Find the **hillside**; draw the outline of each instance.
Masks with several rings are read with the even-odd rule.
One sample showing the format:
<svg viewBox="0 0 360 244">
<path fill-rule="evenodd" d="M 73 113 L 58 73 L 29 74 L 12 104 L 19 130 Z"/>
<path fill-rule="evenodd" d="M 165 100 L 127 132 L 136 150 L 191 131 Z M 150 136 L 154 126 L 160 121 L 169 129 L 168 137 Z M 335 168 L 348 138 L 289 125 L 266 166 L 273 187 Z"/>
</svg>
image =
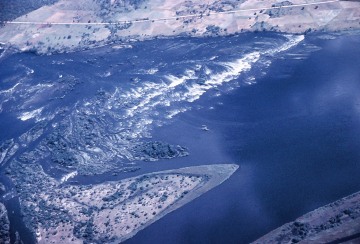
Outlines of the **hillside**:
<svg viewBox="0 0 360 244">
<path fill-rule="evenodd" d="M 341 1 L 333 0 L 325 1 L 303 0 L 279 1 L 275 2 L 267 0 L 231 0 L 227 1 L 211 0 L 206 4 L 201 0 L 183 1 L 179 2 L 168 0 L 139 0 L 135 1 L 115 0 L 108 1 L 94 0 L 81 0 L 77 1 L 61 0 L 52 5 L 47 5 L 20 17 L 11 22 L 7 22 L 0 30 L 0 42 L 7 43 L 21 50 L 32 50 L 40 53 L 61 52 L 94 47 L 115 42 L 147 39 L 157 37 L 182 35 L 199 37 L 200 36 L 225 35 L 234 34 L 247 31 L 273 31 L 291 33 L 307 33 L 311 31 L 336 31 L 360 29 L 360 3 L 353 1 Z"/>
<path fill-rule="evenodd" d="M 6 21 L 10 21 L 15 19 L 30 12 L 42 7 L 42 6 L 49 5 L 53 4 L 59 0 L 26 0 L 28 1 L 14 0 L 9 1 L 7 0 L 0 0 L 0 22 Z"/>
<path fill-rule="evenodd" d="M 234 34 L 247 31 L 273 31 L 291 33 L 307 33 L 311 31 L 336 31 L 356 29 L 360 29 L 360 3 L 348 1 L 329 1 L 297 0 L 272 2 L 267 0 L 231 0 L 227 1 L 211 0 L 207 4 L 198 0 L 177 2 L 169 0 L 145 0 L 127 1 L 113 0 L 109 1 L 93 0 L 83 0 L 77 1 L 61 0 L 54 4 L 42 7 L 18 18 L 12 22 L 8 22 L 1 28 L 0 41 L 13 46 L 21 50 L 30 50 L 41 53 L 72 51 L 78 49 L 89 48 L 116 42 L 147 39 L 156 37 L 182 35 L 199 37 L 200 36 L 225 35 Z"/>
</svg>

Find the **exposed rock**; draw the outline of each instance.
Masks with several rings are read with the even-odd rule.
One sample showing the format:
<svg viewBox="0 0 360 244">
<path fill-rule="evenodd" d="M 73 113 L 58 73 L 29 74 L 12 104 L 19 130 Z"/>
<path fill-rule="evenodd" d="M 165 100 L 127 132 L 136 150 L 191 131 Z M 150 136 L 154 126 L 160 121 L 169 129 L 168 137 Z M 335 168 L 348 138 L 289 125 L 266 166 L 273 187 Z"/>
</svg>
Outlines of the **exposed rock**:
<svg viewBox="0 0 360 244">
<path fill-rule="evenodd" d="M 10 228 L 10 224 L 8 218 L 7 211 L 5 207 L 1 202 L 0 205 L 0 243 L 7 244 L 11 243 L 10 242 L 10 232 L 9 234 Z"/>
<path fill-rule="evenodd" d="M 133 153 L 134 157 L 138 160 L 153 161 L 161 159 L 168 159 L 176 157 L 181 157 L 188 156 L 189 154 L 187 148 L 179 146 L 180 145 L 172 145 L 162 142 L 156 141 L 154 142 L 146 142 L 138 145 L 133 148 Z"/>
</svg>

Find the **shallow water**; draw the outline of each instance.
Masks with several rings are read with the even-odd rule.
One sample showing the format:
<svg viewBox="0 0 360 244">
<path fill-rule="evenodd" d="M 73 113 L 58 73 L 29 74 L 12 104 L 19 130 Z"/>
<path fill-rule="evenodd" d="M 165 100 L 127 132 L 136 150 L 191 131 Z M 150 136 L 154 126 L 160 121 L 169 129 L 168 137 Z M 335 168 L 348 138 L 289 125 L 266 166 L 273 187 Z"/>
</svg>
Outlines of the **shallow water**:
<svg viewBox="0 0 360 244">
<path fill-rule="evenodd" d="M 39 148 L 43 139 L 55 130 L 57 125 L 69 121 L 77 121 L 80 113 L 88 113 L 103 117 L 105 124 L 100 122 L 96 125 L 102 133 L 125 130 L 122 135 L 134 138 L 126 142 L 116 139 L 111 147 L 115 149 L 148 140 L 165 142 L 187 147 L 190 153 L 188 157 L 152 162 L 144 162 L 133 159 L 128 151 L 122 151 L 123 159 L 114 160 L 111 150 L 101 155 L 103 161 L 112 167 L 134 164 L 142 168 L 138 171 L 112 176 L 112 168 L 97 176 L 77 176 L 72 179 L 85 184 L 121 179 L 144 173 L 195 165 L 222 163 L 237 163 L 241 167 L 228 181 L 160 220 L 125 243 L 246 243 L 252 241 L 271 230 L 313 209 L 359 190 L 360 153 L 359 125 L 360 101 L 357 97 L 360 89 L 360 53 L 359 36 L 345 36 L 332 39 L 323 39 L 316 36 L 287 36 L 270 33 L 257 34 L 245 34 L 240 36 L 199 39 L 187 38 L 156 40 L 133 44 L 131 49 L 113 49 L 108 47 L 76 53 L 47 56 L 36 56 L 32 54 L 17 54 L 2 60 L 0 92 L 2 110 L 0 117 L 0 141 L 12 139 L 21 146 L 11 159 L 0 164 L 0 168 L 3 172 L 9 163 L 23 154 Z M 44 156 L 39 162 L 50 176 L 59 179 L 69 172 L 53 164 Z M 39 137 L 24 140 L 18 137 L 43 120 L 47 123 Z M 81 143 L 82 132 L 73 131 L 65 135 L 67 139 L 79 144 L 78 152 L 86 152 Z M 15 225 L 24 239 L 27 233 Z M 100 136 L 100 142 L 107 142 L 108 138 Z M 100 90 L 106 95 L 98 99 Z M 210 130 L 206 131 L 201 129 L 204 125 Z M 89 170 L 95 170 L 102 166 L 95 166 Z M 6 181 L 8 188 L 14 187 Z M 19 221 L 19 215 L 12 220 Z"/>
</svg>

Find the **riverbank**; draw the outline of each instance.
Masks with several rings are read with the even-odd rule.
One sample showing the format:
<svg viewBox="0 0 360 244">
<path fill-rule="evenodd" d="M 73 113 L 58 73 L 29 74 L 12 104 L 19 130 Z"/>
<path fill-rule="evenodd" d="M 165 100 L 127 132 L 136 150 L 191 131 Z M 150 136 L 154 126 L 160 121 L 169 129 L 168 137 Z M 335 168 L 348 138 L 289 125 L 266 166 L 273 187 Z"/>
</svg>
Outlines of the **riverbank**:
<svg viewBox="0 0 360 244">
<path fill-rule="evenodd" d="M 132 4 L 122 5 L 117 1 L 112 1 L 112 4 L 104 4 L 104 1 L 86 0 L 76 1 L 62 0 L 52 5 L 45 6 L 18 18 L 13 21 L 6 22 L 0 30 L 0 41 L 23 51 L 30 51 L 43 54 L 74 51 L 97 47 L 113 43 L 122 43 L 163 37 L 178 36 L 191 36 L 195 37 L 231 35 L 243 32 L 272 31 L 287 33 L 303 34 L 314 31 L 339 31 L 360 29 L 360 2 L 329 0 L 330 1 L 297 0 L 272 2 L 268 0 L 227 1 L 223 3 L 213 0 L 206 4 L 201 1 L 192 1 L 176 2 L 168 0 L 150 0 Z"/>
<path fill-rule="evenodd" d="M 81 243 L 85 242 L 106 243 L 116 243 L 121 242 L 133 236 L 141 230 L 147 227 L 167 214 L 179 208 L 227 180 L 239 167 L 234 164 L 224 164 L 196 166 L 151 173 L 118 181 L 110 181 L 98 184 L 84 186 L 70 185 L 65 185 L 46 175 L 41 167 L 36 165 L 24 166 L 15 162 L 10 167 L 16 171 L 11 177 L 17 188 L 22 190 L 18 194 L 21 200 L 25 223 L 36 238 L 37 243 Z M 38 182 L 37 187 L 30 186 L 29 182 Z"/>
<path fill-rule="evenodd" d="M 302 216 L 295 220 L 280 227 L 252 243 L 260 244 L 263 243 L 295 243 L 299 242 L 314 243 L 342 243 L 346 241 L 353 243 L 358 243 L 360 239 L 360 191 L 349 196 L 317 209 Z"/>
</svg>

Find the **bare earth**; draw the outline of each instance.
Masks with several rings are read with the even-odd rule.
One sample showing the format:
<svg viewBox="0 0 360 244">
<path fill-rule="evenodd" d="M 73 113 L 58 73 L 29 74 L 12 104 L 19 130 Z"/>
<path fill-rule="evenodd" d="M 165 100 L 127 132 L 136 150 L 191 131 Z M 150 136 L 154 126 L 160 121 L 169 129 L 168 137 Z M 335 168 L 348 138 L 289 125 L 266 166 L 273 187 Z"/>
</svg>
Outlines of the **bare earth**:
<svg viewBox="0 0 360 244">
<path fill-rule="evenodd" d="M 129 238 L 164 216 L 196 198 L 225 181 L 238 169 L 238 165 L 230 164 L 211 165 L 197 166 L 152 173 L 147 174 L 119 181 L 112 181 L 90 186 L 65 185 L 45 175 L 40 166 L 35 169 L 32 180 L 45 180 L 44 187 L 47 189 L 39 189 L 37 193 L 27 197 L 20 196 L 24 208 L 33 209 L 26 216 L 26 222 L 36 234 L 36 238 L 38 243 L 105 243 L 118 243 Z"/>
<path fill-rule="evenodd" d="M 130 5 L 122 6 L 119 0 L 111 1 L 111 5 L 104 10 L 96 0 L 61 0 L 53 5 L 43 7 L 4 25 L 0 30 L 0 42 L 13 46 L 21 50 L 31 50 L 40 53 L 62 52 L 94 47 L 116 42 L 147 39 L 157 37 L 182 35 L 193 36 L 204 36 L 225 35 L 249 31 L 274 31 L 290 33 L 303 33 L 311 31 L 336 31 L 360 29 L 360 1 L 316 0 L 299 0 L 281 1 L 259 0 L 233 0 L 225 1 L 211 0 L 206 2 L 198 0 L 186 1 L 160 0 L 146 0 L 137 6 Z"/>
</svg>

